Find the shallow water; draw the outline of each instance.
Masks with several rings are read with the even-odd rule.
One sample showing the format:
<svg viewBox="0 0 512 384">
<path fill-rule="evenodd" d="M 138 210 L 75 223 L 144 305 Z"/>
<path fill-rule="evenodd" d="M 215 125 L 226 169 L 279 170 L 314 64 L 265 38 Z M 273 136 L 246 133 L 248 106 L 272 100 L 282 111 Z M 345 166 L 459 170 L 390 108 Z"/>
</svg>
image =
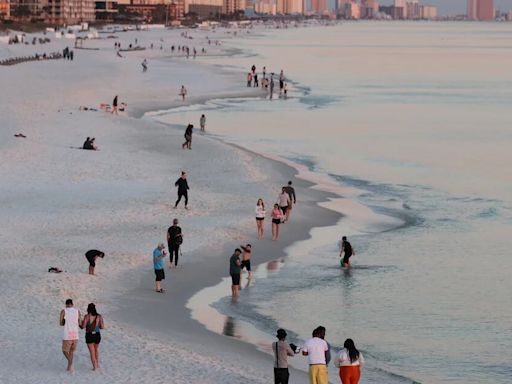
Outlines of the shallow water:
<svg viewBox="0 0 512 384">
<path fill-rule="evenodd" d="M 214 100 L 205 105 L 160 113 L 155 118 L 167 122 L 195 122 L 203 111 L 207 116 L 207 133 L 269 155 L 283 157 L 324 175 L 340 186 L 340 197 L 329 205 L 348 214 L 334 227 L 313 229 L 311 239 L 292 246 L 284 264 L 259 276 L 236 307 L 223 298 L 214 306 L 231 317 L 244 320 L 270 335 L 278 325 L 290 330 L 294 337 L 305 339 L 319 322 L 327 328 L 327 337 L 333 346 L 341 346 L 346 337 L 352 337 L 369 358 L 365 382 L 400 382 L 406 379 L 427 383 L 509 383 L 512 376 L 512 364 L 510 359 L 512 312 L 512 262 L 510 258 L 512 219 L 512 114 L 509 107 L 512 102 L 512 25 L 501 23 L 358 23 L 329 27 L 268 31 L 229 43 L 256 54 L 230 58 L 230 64 L 245 69 L 267 65 L 267 72 L 283 70 L 292 83 L 289 99 Z M 351 271 L 339 270 L 337 242 L 342 234 L 348 235 L 356 251 Z M 353 186 L 357 192 L 346 195 L 341 186 Z M 371 209 L 363 214 L 358 202 Z"/>
</svg>

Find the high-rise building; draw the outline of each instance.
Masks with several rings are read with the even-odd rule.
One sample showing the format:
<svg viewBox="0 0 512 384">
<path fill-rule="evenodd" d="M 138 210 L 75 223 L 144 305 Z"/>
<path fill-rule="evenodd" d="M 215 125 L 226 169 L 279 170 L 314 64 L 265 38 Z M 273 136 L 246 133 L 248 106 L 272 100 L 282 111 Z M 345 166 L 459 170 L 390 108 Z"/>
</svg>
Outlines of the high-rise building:
<svg viewBox="0 0 512 384">
<path fill-rule="evenodd" d="M 467 18 L 470 20 L 477 20 L 477 1 L 479 0 L 467 0 Z"/>
<path fill-rule="evenodd" d="M 406 4 L 406 16 L 405 18 L 409 19 L 416 20 L 420 19 L 420 5 L 418 1 L 419 0 L 408 0 Z"/>
<path fill-rule="evenodd" d="M 326 0 L 311 0 L 311 11 L 312 13 L 321 14 L 327 11 L 328 11 L 328 1 Z"/>
<path fill-rule="evenodd" d="M 344 14 L 345 18 L 349 19 L 353 19 L 356 20 L 360 18 L 360 7 L 358 3 L 354 0 L 346 3 L 345 6 Z"/>
<path fill-rule="evenodd" d="M 481 21 L 490 21 L 495 20 L 494 1 L 495 0 L 478 0 L 477 5 L 477 19 Z"/>
<path fill-rule="evenodd" d="M 406 0 L 394 0 L 394 13 L 393 18 L 396 19 L 405 19 L 407 16 L 407 4 Z"/>
<path fill-rule="evenodd" d="M 3 19 L 9 18 L 10 16 L 10 1 L 8 0 L 0 0 L 0 20 Z"/>
<path fill-rule="evenodd" d="M 420 8 L 420 18 L 422 19 L 431 20 L 437 18 L 437 7 L 430 5 L 422 5 Z"/>
<path fill-rule="evenodd" d="M 48 0 L 45 8 L 47 15 L 47 22 L 54 24 L 70 24 L 84 22 L 90 22 L 95 20 L 95 2 L 92 0 Z"/>
<path fill-rule="evenodd" d="M 361 18 L 367 19 L 371 19 L 375 17 L 378 12 L 379 8 L 379 4 L 378 4 L 377 0 L 361 0 L 360 10 Z"/>
<path fill-rule="evenodd" d="M 223 13 L 228 14 L 232 14 L 241 11 L 245 11 L 245 0 L 223 0 Z"/>
<path fill-rule="evenodd" d="M 184 9 L 184 13 L 186 14 L 190 12 L 193 12 L 197 14 L 201 17 L 205 13 L 210 14 L 208 13 L 213 13 L 214 16 L 217 13 L 222 13 L 223 0 L 185 0 Z"/>
<path fill-rule="evenodd" d="M 276 5 L 273 0 L 256 0 L 254 4 L 254 6 L 255 12 L 260 14 L 275 15 L 276 13 Z"/>
</svg>

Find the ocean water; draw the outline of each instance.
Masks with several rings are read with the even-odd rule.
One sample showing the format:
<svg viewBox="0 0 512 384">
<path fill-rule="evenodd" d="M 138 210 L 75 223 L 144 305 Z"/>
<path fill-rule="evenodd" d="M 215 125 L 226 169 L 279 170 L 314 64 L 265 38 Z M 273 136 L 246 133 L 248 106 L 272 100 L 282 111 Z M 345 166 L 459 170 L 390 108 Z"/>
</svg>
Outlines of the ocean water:
<svg viewBox="0 0 512 384">
<path fill-rule="evenodd" d="M 347 214 L 335 226 L 312 229 L 311 239 L 290 246 L 287 259 L 259 267 L 254 284 L 244 292 L 244 299 L 234 306 L 228 298 L 218 299 L 213 306 L 232 320 L 223 332 L 231 335 L 239 320 L 271 336 L 278 325 L 289 330 L 293 338 L 306 339 L 317 324 L 327 326 L 327 338 L 336 350 L 350 336 L 369 360 L 361 381 L 368 383 L 510 383 L 512 379 L 512 257 L 512 107 L 512 23 L 400 23 L 360 22 L 328 27 L 292 28 L 285 30 L 254 30 L 248 35 L 226 43 L 230 46 L 243 49 L 244 54 L 230 58 L 230 69 L 241 71 L 240 84 L 245 87 L 245 72 L 255 63 L 259 72 L 264 65 L 269 73 L 284 70 L 290 89 L 288 100 L 256 98 L 212 100 L 206 104 L 155 113 L 153 117 L 166 123 L 198 122 L 200 113 L 207 114 L 207 135 L 305 166 L 338 188 L 339 197 L 328 205 Z M 347 235 L 356 250 L 352 270 L 340 270 L 337 243 L 342 235 Z M 220 58 L 211 58 L 211 64 L 222 64 Z M 339 382 L 332 370 L 331 382 Z"/>
</svg>

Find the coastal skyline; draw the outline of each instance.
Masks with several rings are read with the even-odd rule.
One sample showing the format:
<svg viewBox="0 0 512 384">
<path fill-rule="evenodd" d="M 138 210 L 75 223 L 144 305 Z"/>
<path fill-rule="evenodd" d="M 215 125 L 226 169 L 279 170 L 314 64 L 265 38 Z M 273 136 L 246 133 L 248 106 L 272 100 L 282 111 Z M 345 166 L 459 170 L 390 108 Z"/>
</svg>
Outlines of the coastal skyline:
<svg viewBox="0 0 512 384">
<path fill-rule="evenodd" d="M 438 7 L 439 15 L 445 16 L 450 15 L 461 15 L 466 14 L 467 0 L 426 0 L 421 3 L 428 5 L 433 5 Z M 495 8 L 503 12 L 510 10 L 512 10 L 512 0 L 495 0 Z M 393 0 L 382 0 L 380 5 L 393 5 Z"/>
</svg>

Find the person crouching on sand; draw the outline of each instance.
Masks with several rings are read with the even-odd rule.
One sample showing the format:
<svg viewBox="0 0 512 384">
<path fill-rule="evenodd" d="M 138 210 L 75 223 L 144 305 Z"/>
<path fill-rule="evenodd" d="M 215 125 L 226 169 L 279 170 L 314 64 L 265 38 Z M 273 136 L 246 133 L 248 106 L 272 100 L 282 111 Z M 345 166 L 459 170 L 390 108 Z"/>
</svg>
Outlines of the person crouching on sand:
<svg viewBox="0 0 512 384">
<path fill-rule="evenodd" d="M 255 209 L 256 221 L 258 237 L 259 240 L 263 239 L 264 231 L 264 221 L 266 213 L 265 210 L 265 206 L 263 201 L 260 197 L 260 199 L 258 199 L 257 204 Z"/>
<path fill-rule="evenodd" d="M 92 370 L 100 370 L 99 361 L 99 345 L 101 341 L 101 337 L 100 330 L 104 328 L 104 324 L 103 317 L 97 313 L 96 308 L 94 303 L 90 303 L 87 308 L 87 314 L 82 321 L 81 328 L 85 330 L 85 338 L 86 342 L 90 355 L 91 362 L 93 367 Z"/>
<path fill-rule="evenodd" d="M 284 217 L 283 213 L 278 204 L 276 203 L 271 213 L 272 223 L 272 240 L 278 240 L 279 236 L 279 227 Z"/>
</svg>

